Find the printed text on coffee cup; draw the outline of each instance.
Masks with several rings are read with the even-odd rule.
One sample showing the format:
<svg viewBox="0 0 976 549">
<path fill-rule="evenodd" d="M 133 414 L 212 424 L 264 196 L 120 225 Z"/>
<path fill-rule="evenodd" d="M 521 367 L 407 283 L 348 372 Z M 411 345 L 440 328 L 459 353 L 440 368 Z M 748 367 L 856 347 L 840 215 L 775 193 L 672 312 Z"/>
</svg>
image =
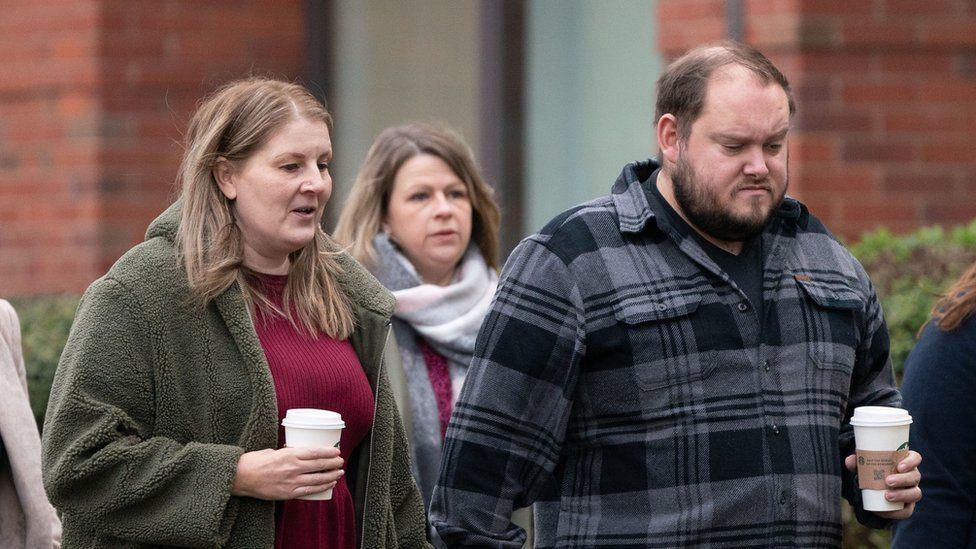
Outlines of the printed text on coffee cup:
<svg viewBox="0 0 976 549">
<path fill-rule="evenodd" d="M 856 450 L 858 480 L 860 489 L 875 490 L 885 490 L 887 487 L 885 483 L 887 476 L 895 472 L 896 465 L 908 455 L 907 443 L 898 450 L 894 451 L 880 451 Z"/>
</svg>

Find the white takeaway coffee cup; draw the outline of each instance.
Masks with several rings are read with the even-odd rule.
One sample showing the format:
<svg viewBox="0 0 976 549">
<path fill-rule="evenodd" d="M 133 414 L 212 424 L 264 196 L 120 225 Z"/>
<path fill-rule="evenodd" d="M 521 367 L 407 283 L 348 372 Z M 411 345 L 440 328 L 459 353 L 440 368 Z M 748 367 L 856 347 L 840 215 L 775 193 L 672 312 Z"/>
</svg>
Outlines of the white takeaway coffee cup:
<svg viewBox="0 0 976 549">
<path fill-rule="evenodd" d="M 296 408 L 287 410 L 285 418 L 281 422 L 285 429 L 285 446 L 290 447 L 339 447 L 341 432 L 345 425 L 339 413 L 326 410 L 307 408 Z M 331 500 L 333 489 L 331 488 L 322 492 L 297 498 L 304 500 Z"/>
<path fill-rule="evenodd" d="M 862 491 L 863 508 L 868 511 L 892 511 L 904 508 L 904 502 L 891 502 L 884 498 L 886 487 L 885 478 L 894 472 L 899 462 L 908 455 L 909 430 L 912 419 L 907 411 L 899 408 L 879 406 L 856 407 L 850 423 L 854 428 L 859 487 Z"/>
</svg>

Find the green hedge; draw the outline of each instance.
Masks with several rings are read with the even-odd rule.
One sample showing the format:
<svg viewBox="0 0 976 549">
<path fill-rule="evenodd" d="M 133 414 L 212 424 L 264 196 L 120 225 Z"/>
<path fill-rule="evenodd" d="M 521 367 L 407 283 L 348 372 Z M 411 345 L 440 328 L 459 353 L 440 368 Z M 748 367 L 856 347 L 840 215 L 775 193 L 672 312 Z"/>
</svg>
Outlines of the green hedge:
<svg viewBox="0 0 976 549">
<path fill-rule="evenodd" d="M 20 319 L 22 330 L 22 343 L 27 375 L 30 402 L 39 426 L 42 426 L 51 385 L 61 352 L 65 344 L 79 300 L 79 296 L 45 296 L 26 299 L 10 299 Z"/>
<path fill-rule="evenodd" d="M 906 357 L 914 345 L 917 332 L 926 322 L 935 299 L 976 260 L 976 220 L 969 224 L 946 231 L 939 227 L 924 228 L 908 235 L 896 236 L 883 229 L 863 235 L 860 241 L 849 248 L 863 264 L 876 288 L 881 300 L 891 338 L 892 359 L 896 373 L 900 379 Z"/>
<path fill-rule="evenodd" d="M 908 235 L 896 236 L 883 229 L 866 234 L 849 248 L 866 268 L 880 296 L 891 336 L 892 358 L 896 373 L 900 377 L 905 359 L 914 344 L 917 331 L 926 321 L 935 298 L 971 264 L 976 260 L 976 222 L 947 231 L 938 227 L 924 228 Z M 13 300 L 21 319 L 31 401 L 38 423 L 42 424 L 52 378 L 78 302 L 76 296 L 53 296 Z M 888 532 L 867 531 L 849 519 L 845 531 L 845 547 L 862 549 L 888 546 Z M 845 504 L 845 517 L 850 514 Z"/>
</svg>

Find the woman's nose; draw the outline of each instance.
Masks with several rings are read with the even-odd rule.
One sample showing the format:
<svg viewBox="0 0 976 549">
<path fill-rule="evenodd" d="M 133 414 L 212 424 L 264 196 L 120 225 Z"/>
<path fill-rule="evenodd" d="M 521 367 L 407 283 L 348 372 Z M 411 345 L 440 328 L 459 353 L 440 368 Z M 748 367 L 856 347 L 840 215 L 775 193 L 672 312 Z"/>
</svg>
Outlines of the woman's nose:
<svg viewBox="0 0 976 549">
<path fill-rule="evenodd" d="M 316 165 L 315 169 L 311 170 L 302 185 L 302 190 L 305 192 L 312 192 L 318 194 L 324 192 L 331 181 L 331 177 L 328 171 L 319 171 Z"/>
<path fill-rule="evenodd" d="M 435 193 L 435 214 L 438 216 L 448 216 L 453 214 L 453 208 L 447 196 L 443 193 Z"/>
</svg>

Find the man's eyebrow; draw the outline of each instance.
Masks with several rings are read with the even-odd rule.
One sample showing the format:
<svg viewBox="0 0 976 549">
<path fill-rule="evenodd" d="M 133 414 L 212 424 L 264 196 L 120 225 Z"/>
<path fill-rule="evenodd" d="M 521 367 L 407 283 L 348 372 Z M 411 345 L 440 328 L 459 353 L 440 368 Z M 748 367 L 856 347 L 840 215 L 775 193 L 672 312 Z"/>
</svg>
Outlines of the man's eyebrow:
<svg viewBox="0 0 976 549">
<path fill-rule="evenodd" d="M 715 140 L 723 140 L 743 142 L 752 140 L 751 136 L 744 134 L 728 132 L 716 132 L 709 135 Z M 785 127 L 770 136 L 767 140 L 778 140 L 782 139 L 786 136 L 790 129 L 789 127 Z"/>
<path fill-rule="evenodd" d="M 711 137 L 716 140 L 723 140 L 742 141 L 750 139 L 743 134 L 739 134 L 722 132 L 716 132 L 711 134 Z"/>
</svg>

